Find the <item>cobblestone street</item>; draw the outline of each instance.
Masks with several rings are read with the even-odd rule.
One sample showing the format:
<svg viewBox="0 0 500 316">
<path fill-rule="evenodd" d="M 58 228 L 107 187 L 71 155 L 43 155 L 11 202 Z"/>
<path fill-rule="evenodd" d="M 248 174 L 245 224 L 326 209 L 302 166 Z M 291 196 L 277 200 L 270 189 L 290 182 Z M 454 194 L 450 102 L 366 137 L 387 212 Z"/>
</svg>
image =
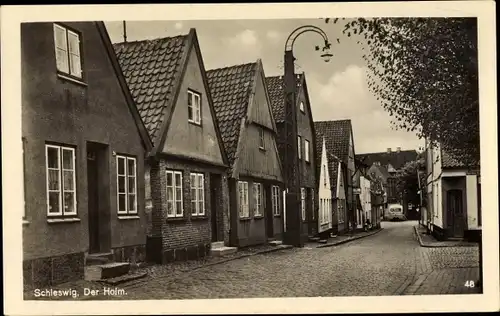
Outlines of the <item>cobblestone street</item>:
<svg viewBox="0 0 500 316">
<path fill-rule="evenodd" d="M 419 246 L 414 233 L 415 222 L 390 223 L 383 222 L 384 231 L 374 235 L 331 248 L 308 248 L 283 250 L 277 252 L 249 257 L 203 268 L 173 276 L 158 277 L 132 285 L 123 287 L 128 294 L 112 299 L 195 299 L 218 298 L 282 297 L 373 296 L 386 295 L 468 293 L 479 293 L 478 287 L 465 287 L 466 281 L 478 281 L 478 247 L 423 248 Z M 96 297 L 93 299 L 105 299 L 105 297 Z"/>
</svg>

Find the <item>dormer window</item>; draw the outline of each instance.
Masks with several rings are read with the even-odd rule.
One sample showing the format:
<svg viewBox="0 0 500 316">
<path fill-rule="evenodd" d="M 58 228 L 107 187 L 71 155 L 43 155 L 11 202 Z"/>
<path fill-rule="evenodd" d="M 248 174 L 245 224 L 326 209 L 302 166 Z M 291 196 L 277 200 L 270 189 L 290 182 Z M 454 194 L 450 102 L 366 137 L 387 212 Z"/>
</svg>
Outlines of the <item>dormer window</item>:
<svg viewBox="0 0 500 316">
<path fill-rule="evenodd" d="M 301 100 L 299 107 L 300 111 L 303 113 L 305 113 L 305 109 L 304 104 Z"/>
<path fill-rule="evenodd" d="M 201 95 L 198 93 L 191 90 L 188 90 L 188 122 L 199 125 L 201 125 Z"/>
<path fill-rule="evenodd" d="M 80 51 L 80 35 L 74 31 L 71 30 L 58 24 L 53 24 L 54 35 L 55 51 L 57 70 L 64 74 L 81 79 L 82 77 L 82 69 Z"/>
</svg>

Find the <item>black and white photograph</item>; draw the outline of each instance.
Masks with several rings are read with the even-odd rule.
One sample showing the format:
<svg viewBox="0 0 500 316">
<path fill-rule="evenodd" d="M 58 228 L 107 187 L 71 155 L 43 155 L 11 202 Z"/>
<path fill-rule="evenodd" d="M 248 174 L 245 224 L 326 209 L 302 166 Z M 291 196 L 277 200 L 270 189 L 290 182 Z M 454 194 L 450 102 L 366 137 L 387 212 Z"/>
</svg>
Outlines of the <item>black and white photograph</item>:
<svg viewBox="0 0 500 316">
<path fill-rule="evenodd" d="M 239 313 L 492 311 L 500 309 L 499 298 L 496 63 L 494 2 L 487 1 L 430 1 L 422 2 L 234 4 L 1 6 L 2 92 L 2 177 L 4 228 L 4 294 L 6 313 L 23 315 L 75 313 L 104 314 L 143 313 Z M 111 308 L 105 301 L 124 303 Z"/>
</svg>

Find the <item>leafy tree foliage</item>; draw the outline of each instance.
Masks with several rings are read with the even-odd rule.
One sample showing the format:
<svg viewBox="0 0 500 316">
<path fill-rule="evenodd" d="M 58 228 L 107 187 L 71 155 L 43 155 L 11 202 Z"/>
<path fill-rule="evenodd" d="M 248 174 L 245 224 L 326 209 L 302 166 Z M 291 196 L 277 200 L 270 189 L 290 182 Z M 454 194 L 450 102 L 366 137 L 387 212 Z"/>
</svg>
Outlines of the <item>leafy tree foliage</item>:
<svg viewBox="0 0 500 316">
<path fill-rule="evenodd" d="M 368 85 L 383 107 L 393 118 L 392 124 L 395 128 L 414 132 L 421 138 L 429 139 L 434 145 L 437 141 L 444 150 L 454 155 L 468 165 L 475 165 L 479 158 L 479 114 L 478 89 L 477 22 L 475 18 L 375 18 L 371 19 L 360 18 L 356 19 L 324 19 L 328 23 L 344 23 L 343 33 L 349 37 L 357 37 L 359 43 L 362 47 L 369 71 L 368 78 Z"/>
<path fill-rule="evenodd" d="M 406 163 L 401 170 L 397 173 L 396 178 L 396 187 L 398 191 L 406 195 L 407 201 L 416 204 L 420 204 L 419 189 L 426 193 L 425 182 L 424 184 L 426 178 L 424 170 L 425 168 L 425 161 L 422 157 L 420 159 Z"/>
</svg>

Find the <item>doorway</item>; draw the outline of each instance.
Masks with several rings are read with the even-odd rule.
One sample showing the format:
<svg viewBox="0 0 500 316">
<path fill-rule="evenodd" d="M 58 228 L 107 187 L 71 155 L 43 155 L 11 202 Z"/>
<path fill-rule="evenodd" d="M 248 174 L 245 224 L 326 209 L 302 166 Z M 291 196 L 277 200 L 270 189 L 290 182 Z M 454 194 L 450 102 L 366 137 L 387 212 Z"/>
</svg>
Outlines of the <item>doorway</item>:
<svg viewBox="0 0 500 316">
<path fill-rule="evenodd" d="M 87 179 L 89 230 L 89 254 L 110 252 L 111 237 L 110 234 L 110 221 L 109 204 L 110 200 L 109 189 L 109 171 L 107 161 L 107 145 L 90 142 L 87 143 Z"/>
<path fill-rule="evenodd" d="M 217 174 L 211 174 L 210 176 L 211 194 L 210 192 L 211 204 L 211 230 L 212 234 L 211 238 L 212 242 L 215 242 L 223 240 L 223 233 L 221 225 L 222 221 L 218 218 L 222 216 L 222 209 L 219 204 L 219 201 L 223 201 L 221 196 L 222 192 L 221 183 L 221 176 Z"/>
<path fill-rule="evenodd" d="M 463 195 L 462 190 L 454 189 L 447 192 L 447 212 L 448 218 L 447 222 L 448 224 L 448 228 L 451 233 L 452 237 L 459 238 L 463 238 L 464 234 L 465 223 L 463 211 Z"/>
</svg>

